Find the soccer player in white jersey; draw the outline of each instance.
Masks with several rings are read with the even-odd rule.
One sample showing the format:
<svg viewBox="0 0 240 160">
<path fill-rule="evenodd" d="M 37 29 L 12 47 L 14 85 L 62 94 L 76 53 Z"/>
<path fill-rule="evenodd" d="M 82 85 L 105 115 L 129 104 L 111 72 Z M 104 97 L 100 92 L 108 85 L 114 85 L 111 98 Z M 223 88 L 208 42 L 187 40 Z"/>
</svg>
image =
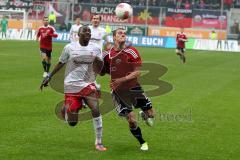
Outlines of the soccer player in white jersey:
<svg viewBox="0 0 240 160">
<path fill-rule="evenodd" d="M 108 35 L 105 29 L 100 26 L 101 18 L 102 17 L 98 14 L 93 14 L 91 18 L 91 23 L 92 25 L 90 26 L 91 32 L 92 33 L 90 42 L 96 43 L 101 49 L 102 51 L 103 49 L 103 47 L 105 47 L 107 50 L 110 49 L 110 45 L 111 45 L 108 38 Z M 102 45 L 104 45 L 104 40 L 105 42 L 105 46 Z"/>
<path fill-rule="evenodd" d="M 80 18 L 78 17 L 76 17 L 75 24 L 71 26 L 70 33 L 70 41 L 73 42 L 79 41 L 78 33 L 79 29 L 82 25 L 80 23 Z"/>
<path fill-rule="evenodd" d="M 102 118 L 99 109 L 98 101 L 99 95 L 95 83 L 96 77 L 96 73 L 100 73 L 103 62 L 102 55 L 101 51 L 96 44 L 90 42 L 91 32 L 90 28 L 87 26 L 82 26 L 79 30 L 79 42 L 73 42 L 65 46 L 58 63 L 53 70 L 43 81 L 41 85 L 40 89 L 47 86 L 53 75 L 57 72 L 66 64 L 64 84 L 65 102 L 63 109 L 63 116 L 70 126 L 75 126 L 78 121 L 78 111 L 82 108 L 82 104 L 83 98 L 87 103 L 91 111 L 93 119 L 93 123 L 96 137 L 95 144 L 96 149 L 100 151 L 106 151 L 107 149 L 103 146 L 102 141 Z"/>
</svg>

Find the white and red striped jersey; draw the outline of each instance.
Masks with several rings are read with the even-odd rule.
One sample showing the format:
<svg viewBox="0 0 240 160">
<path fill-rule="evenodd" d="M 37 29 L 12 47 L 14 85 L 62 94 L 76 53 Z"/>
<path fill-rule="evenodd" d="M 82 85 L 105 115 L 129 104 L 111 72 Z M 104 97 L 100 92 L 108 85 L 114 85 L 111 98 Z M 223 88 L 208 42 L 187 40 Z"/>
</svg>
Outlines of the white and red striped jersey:
<svg viewBox="0 0 240 160">
<path fill-rule="evenodd" d="M 64 47 L 63 51 L 59 59 L 60 62 L 65 63 L 66 63 L 65 75 L 64 84 L 64 92 L 67 93 L 77 93 L 79 92 L 87 86 L 93 83 L 95 83 L 96 79 L 96 74 L 93 69 L 93 63 L 95 59 L 96 58 L 100 58 L 98 59 L 102 60 L 102 56 L 100 48 L 95 44 L 90 42 L 87 46 L 82 46 L 77 42 L 72 42 Z"/>
</svg>

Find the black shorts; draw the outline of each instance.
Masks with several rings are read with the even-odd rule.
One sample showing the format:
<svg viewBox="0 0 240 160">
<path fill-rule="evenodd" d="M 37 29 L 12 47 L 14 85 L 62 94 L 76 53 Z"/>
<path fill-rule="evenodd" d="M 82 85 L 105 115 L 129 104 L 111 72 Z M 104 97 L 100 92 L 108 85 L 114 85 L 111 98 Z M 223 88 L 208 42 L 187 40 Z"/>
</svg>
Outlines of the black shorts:
<svg viewBox="0 0 240 160">
<path fill-rule="evenodd" d="M 126 96 L 119 96 L 121 95 L 114 91 L 112 91 L 112 97 L 114 105 L 119 116 L 121 116 L 126 117 L 129 113 L 133 111 L 134 108 L 141 108 L 143 111 L 148 110 L 152 108 L 152 104 L 151 102 L 145 94 L 141 87 L 136 87 L 131 90 L 132 91 L 134 91 L 129 94 L 126 93 Z"/>
<path fill-rule="evenodd" d="M 180 47 L 175 48 L 183 53 L 185 53 L 185 49 Z"/>
<path fill-rule="evenodd" d="M 48 50 L 43 48 L 40 48 L 40 53 L 41 55 L 45 55 L 50 58 L 51 58 L 51 56 L 52 50 Z"/>
</svg>

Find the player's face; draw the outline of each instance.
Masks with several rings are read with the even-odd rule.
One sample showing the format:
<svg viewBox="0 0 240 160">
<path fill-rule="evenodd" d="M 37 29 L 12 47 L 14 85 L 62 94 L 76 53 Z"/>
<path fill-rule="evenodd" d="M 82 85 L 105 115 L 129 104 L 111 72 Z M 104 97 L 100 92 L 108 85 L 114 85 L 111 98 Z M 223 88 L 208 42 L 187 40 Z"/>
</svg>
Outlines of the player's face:
<svg viewBox="0 0 240 160">
<path fill-rule="evenodd" d="M 78 26 L 80 23 L 80 18 L 77 18 L 75 21 L 75 22 Z"/>
<path fill-rule="evenodd" d="M 181 28 L 181 32 L 183 33 L 184 32 L 184 28 Z"/>
<path fill-rule="evenodd" d="M 92 18 L 91 22 L 94 27 L 98 27 L 100 23 L 100 15 L 94 15 Z"/>
<path fill-rule="evenodd" d="M 89 27 L 85 27 L 81 29 L 80 30 L 79 34 L 80 40 L 82 40 L 86 42 L 87 40 L 87 42 L 90 40 L 91 36 L 91 31 Z"/>
<path fill-rule="evenodd" d="M 49 19 L 45 18 L 43 20 L 43 25 L 46 26 L 48 25 L 48 20 Z"/>
<path fill-rule="evenodd" d="M 114 38 L 115 42 L 120 43 L 127 41 L 126 40 L 126 31 L 121 29 L 119 30 L 118 31 L 117 29 L 116 34 Z"/>
</svg>

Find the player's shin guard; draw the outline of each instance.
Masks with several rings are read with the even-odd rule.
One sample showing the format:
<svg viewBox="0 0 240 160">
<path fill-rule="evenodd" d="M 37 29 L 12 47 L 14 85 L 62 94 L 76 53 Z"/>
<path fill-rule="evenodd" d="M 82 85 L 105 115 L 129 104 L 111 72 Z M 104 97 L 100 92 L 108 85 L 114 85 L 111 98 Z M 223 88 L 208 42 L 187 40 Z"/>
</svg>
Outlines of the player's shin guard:
<svg viewBox="0 0 240 160">
<path fill-rule="evenodd" d="M 51 64 L 52 63 L 46 63 L 46 72 L 49 72 Z"/>
<path fill-rule="evenodd" d="M 47 64 L 46 66 L 47 62 L 43 60 L 42 63 L 42 67 L 43 65 L 44 72 L 48 72 L 46 71 L 47 69 Z"/>
<path fill-rule="evenodd" d="M 93 122 L 95 134 L 96 138 L 95 145 L 103 143 L 102 142 L 102 127 L 103 129 L 102 124 L 102 116 L 100 115 L 99 117 L 93 118 Z"/>
<path fill-rule="evenodd" d="M 130 130 L 132 134 L 139 142 L 141 144 L 145 143 L 144 139 L 143 141 L 141 130 L 140 127 L 135 127 L 137 128 L 130 128 Z"/>
</svg>

